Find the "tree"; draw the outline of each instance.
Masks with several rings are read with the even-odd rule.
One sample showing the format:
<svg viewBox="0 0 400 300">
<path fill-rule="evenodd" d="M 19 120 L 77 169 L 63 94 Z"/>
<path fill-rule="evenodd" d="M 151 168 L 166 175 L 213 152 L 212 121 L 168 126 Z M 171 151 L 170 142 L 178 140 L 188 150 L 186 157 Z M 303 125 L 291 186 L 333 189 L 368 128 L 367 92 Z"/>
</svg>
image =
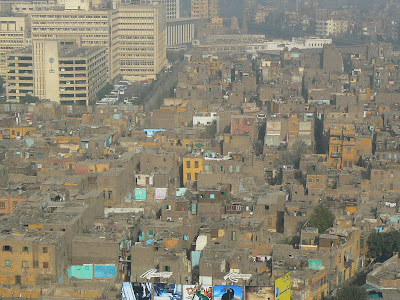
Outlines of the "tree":
<svg viewBox="0 0 400 300">
<path fill-rule="evenodd" d="M 299 166 L 301 158 L 303 155 L 311 153 L 312 151 L 311 147 L 307 145 L 304 141 L 300 140 L 296 140 L 293 144 L 291 150 L 284 152 L 281 156 L 281 164 L 286 165 L 294 165 L 297 169 Z"/>
<path fill-rule="evenodd" d="M 100 100 L 106 95 L 110 93 L 114 88 L 114 86 L 112 84 L 108 83 L 107 82 L 106 86 L 103 87 L 96 95 L 98 100 Z"/>
<path fill-rule="evenodd" d="M 3 87 L 4 83 L 4 78 L 0 76 L 0 93 L 2 93 L 4 89 Z"/>
<path fill-rule="evenodd" d="M 349 286 L 345 286 L 339 290 L 337 299 L 356 300 L 366 300 L 367 298 L 367 293 L 365 289 L 361 287 L 348 285 Z"/>
<path fill-rule="evenodd" d="M 330 210 L 320 205 L 314 209 L 310 217 L 309 224 L 313 227 L 318 228 L 319 233 L 321 233 L 325 232 L 328 228 L 332 227 L 335 216 Z"/>
<path fill-rule="evenodd" d="M 26 94 L 26 95 L 20 98 L 20 103 L 35 103 L 39 101 L 40 99 L 37 97 L 33 96 L 29 94 Z"/>
<path fill-rule="evenodd" d="M 383 262 L 392 257 L 395 252 L 400 252 L 400 231 L 395 230 L 389 232 L 379 233 L 375 232 L 369 235 L 367 243 L 369 249 L 369 253 L 371 257 L 376 259 L 379 262 Z"/>
</svg>

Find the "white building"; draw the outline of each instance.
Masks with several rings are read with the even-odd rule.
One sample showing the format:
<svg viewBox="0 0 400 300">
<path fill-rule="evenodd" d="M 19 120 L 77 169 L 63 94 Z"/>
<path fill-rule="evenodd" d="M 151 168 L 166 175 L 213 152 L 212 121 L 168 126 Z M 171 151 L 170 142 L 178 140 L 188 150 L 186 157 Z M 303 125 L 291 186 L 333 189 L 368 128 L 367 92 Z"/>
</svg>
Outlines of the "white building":
<svg viewBox="0 0 400 300">
<path fill-rule="evenodd" d="M 286 48 L 290 51 L 295 48 L 302 50 L 313 49 L 322 49 L 324 45 L 328 44 L 332 44 L 332 39 L 325 39 L 312 37 L 310 38 L 292 38 L 292 41 L 287 40 L 279 40 L 267 41 L 260 43 L 251 44 L 246 47 L 246 52 L 252 54 L 262 51 L 276 52 L 280 52 Z"/>
<path fill-rule="evenodd" d="M 190 18 L 181 19 L 171 20 L 167 21 L 167 46 L 172 47 L 192 43 L 195 35 L 195 19 Z"/>
<path fill-rule="evenodd" d="M 167 19 L 170 20 L 178 19 L 180 16 L 180 0 L 140 0 L 140 3 L 145 4 L 157 4 L 166 5 Z"/>
<path fill-rule="evenodd" d="M 219 117 L 217 113 L 215 112 L 197 112 L 193 117 L 193 127 L 202 127 L 209 126 L 213 124 L 214 124 L 217 126 L 217 130 L 218 130 L 219 124 Z"/>
</svg>

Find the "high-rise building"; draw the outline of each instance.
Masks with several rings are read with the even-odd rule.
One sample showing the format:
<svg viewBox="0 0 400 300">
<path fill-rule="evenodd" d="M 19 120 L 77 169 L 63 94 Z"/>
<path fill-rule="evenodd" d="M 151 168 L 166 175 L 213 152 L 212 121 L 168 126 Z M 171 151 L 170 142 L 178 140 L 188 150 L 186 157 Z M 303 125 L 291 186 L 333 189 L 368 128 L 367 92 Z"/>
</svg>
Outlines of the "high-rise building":
<svg viewBox="0 0 400 300">
<path fill-rule="evenodd" d="M 180 18 L 180 0 L 140 0 L 140 3 L 145 4 L 156 4 L 165 5 L 166 7 L 166 12 L 167 18 L 168 20 L 172 20 Z"/>
<path fill-rule="evenodd" d="M 118 10 L 112 12 L 112 22 L 111 61 L 112 79 L 120 76 L 127 80 L 133 80 L 156 79 L 158 74 L 163 70 L 167 63 L 166 54 L 167 41 L 166 40 L 166 14 L 164 6 L 150 5 L 121 5 Z"/>
<path fill-rule="evenodd" d="M 13 102 L 19 102 L 21 98 L 28 94 L 35 96 L 41 99 L 46 99 L 63 104 L 75 104 L 88 105 L 89 101 L 94 101 L 97 93 L 107 84 L 107 48 L 103 47 L 78 47 L 73 41 L 69 42 L 53 40 L 43 40 L 33 40 L 32 47 L 25 48 L 16 53 L 9 54 L 7 59 L 8 71 L 6 80 L 7 86 L 7 100 Z"/>
<path fill-rule="evenodd" d="M 26 47 L 30 40 L 30 26 L 28 16 L 21 14 L 16 15 L 0 15 L 1 22 L 0 25 L 0 76 L 5 76 L 6 70 L 6 57 L 7 53 L 15 51 L 20 49 Z"/>
<path fill-rule="evenodd" d="M 79 10 L 75 11 L 63 10 L 49 10 L 47 11 L 38 11 L 31 14 L 31 25 L 32 39 L 48 39 L 73 38 L 77 39 L 82 47 L 105 47 L 110 51 L 110 18 L 111 14 L 106 10 L 93 10 L 87 11 Z M 110 56 L 108 64 L 110 68 Z M 109 80 L 114 79 L 109 76 Z"/>
<path fill-rule="evenodd" d="M 32 39 L 55 39 L 75 37 L 82 47 L 106 47 L 108 51 L 108 80 L 112 81 L 120 75 L 131 80 L 155 79 L 166 64 L 166 11 L 165 6 L 149 5 L 122 4 L 114 11 L 102 10 L 63 10 L 39 11 L 31 14 L 32 25 Z"/>
<path fill-rule="evenodd" d="M 219 0 L 192 0 L 191 3 L 191 16 L 195 18 L 202 18 L 211 20 L 214 18 L 218 18 L 219 16 Z"/>
</svg>

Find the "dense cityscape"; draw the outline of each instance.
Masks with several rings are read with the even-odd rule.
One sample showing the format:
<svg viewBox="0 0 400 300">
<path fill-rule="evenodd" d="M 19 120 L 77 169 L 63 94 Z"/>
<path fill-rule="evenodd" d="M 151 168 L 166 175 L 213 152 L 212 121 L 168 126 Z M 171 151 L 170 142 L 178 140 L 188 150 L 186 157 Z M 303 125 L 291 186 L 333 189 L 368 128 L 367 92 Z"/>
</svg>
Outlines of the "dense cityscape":
<svg viewBox="0 0 400 300">
<path fill-rule="evenodd" d="M 0 299 L 84 300 L 89 299 L 155 300 L 332 300 L 400 299 L 400 2 L 396 0 L 0 0 Z"/>
</svg>

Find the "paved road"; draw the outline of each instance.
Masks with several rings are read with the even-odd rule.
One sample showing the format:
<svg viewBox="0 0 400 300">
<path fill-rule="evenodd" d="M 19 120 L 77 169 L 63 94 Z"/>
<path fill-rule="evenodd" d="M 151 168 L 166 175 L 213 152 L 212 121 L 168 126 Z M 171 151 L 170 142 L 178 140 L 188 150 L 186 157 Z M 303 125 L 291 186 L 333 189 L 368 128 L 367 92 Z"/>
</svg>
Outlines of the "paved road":
<svg viewBox="0 0 400 300">
<path fill-rule="evenodd" d="M 182 71 L 184 67 L 185 62 L 180 62 L 173 67 L 171 72 L 163 73 L 158 81 L 154 85 L 150 87 L 151 91 L 148 96 L 143 99 L 144 107 L 146 115 L 149 116 L 150 110 L 156 109 L 160 107 L 164 98 L 168 96 L 172 87 L 176 86 L 178 79 L 178 73 Z"/>
</svg>

